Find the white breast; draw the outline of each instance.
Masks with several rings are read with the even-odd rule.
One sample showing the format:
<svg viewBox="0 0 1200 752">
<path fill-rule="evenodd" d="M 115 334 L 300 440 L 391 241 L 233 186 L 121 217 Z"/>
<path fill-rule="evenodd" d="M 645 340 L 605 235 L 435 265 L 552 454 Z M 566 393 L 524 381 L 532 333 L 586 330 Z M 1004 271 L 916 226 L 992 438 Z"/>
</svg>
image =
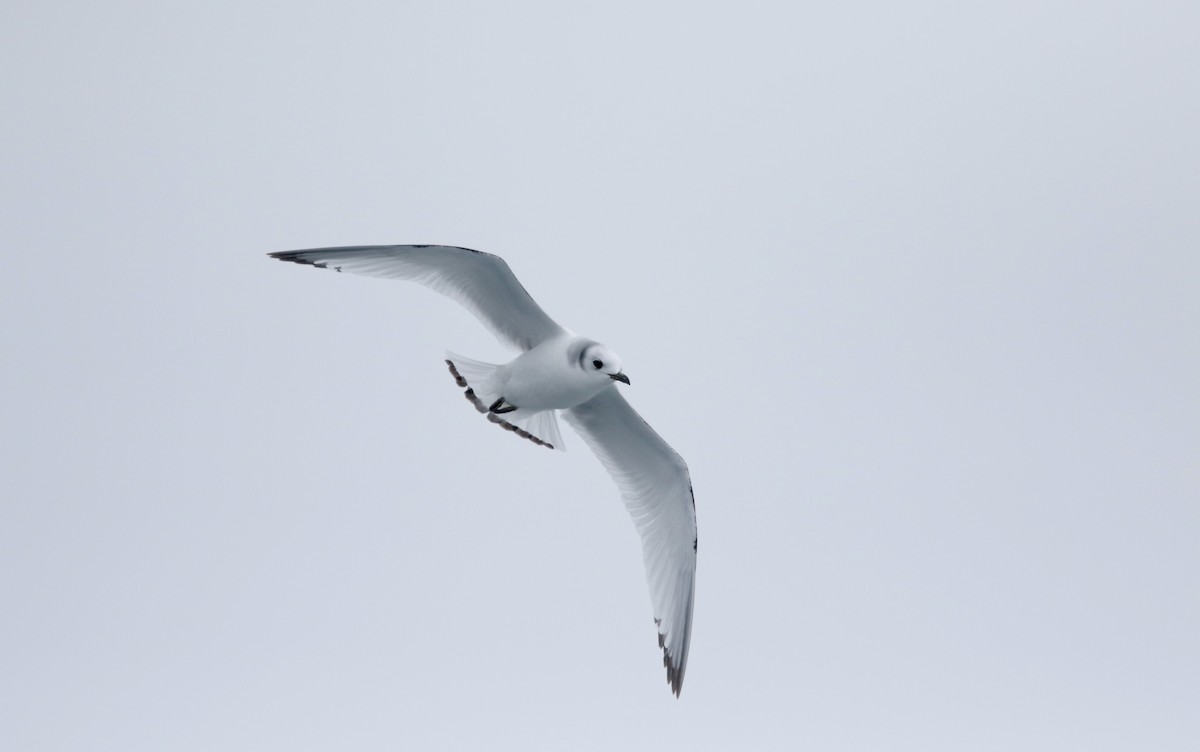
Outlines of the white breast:
<svg viewBox="0 0 1200 752">
<path fill-rule="evenodd" d="M 588 400 L 609 384 L 608 378 L 599 378 L 585 371 L 572 361 L 568 353 L 572 340 L 579 339 L 572 334 L 548 340 L 520 355 L 504 367 L 502 390 L 505 399 L 525 411 L 552 409 L 568 409 Z"/>
</svg>

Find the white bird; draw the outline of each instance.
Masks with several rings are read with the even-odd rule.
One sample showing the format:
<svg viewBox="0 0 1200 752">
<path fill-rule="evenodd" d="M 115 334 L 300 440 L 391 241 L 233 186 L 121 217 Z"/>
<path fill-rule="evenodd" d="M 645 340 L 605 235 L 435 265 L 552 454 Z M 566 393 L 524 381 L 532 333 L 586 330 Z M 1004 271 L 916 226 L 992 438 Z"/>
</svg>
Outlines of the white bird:
<svg viewBox="0 0 1200 752">
<path fill-rule="evenodd" d="M 466 306 L 503 343 L 521 353 L 505 365 L 493 365 L 447 353 L 447 366 L 470 402 L 491 421 L 541 446 L 563 448 L 555 415 L 558 410 L 584 439 L 615 481 L 641 538 L 655 624 L 671 691 L 678 697 L 686 670 L 691 631 L 697 549 L 695 507 L 689 472 L 683 459 L 643 420 L 617 391 L 616 382 L 630 384 L 618 356 L 600 343 L 574 334 L 551 319 L 524 289 L 503 259 L 494 255 L 458 247 L 427 245 L 397 245 L 329 248 L 271 253 L 276 259 L 346 272 L 418 282 Z"/>
</svg>

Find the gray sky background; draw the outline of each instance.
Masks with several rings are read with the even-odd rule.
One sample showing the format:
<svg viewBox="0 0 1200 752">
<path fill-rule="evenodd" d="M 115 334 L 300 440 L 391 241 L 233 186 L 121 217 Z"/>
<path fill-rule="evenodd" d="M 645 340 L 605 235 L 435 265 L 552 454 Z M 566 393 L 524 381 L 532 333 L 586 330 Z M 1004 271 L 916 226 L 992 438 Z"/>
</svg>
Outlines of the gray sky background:
<svg viewBox="0 0 1200 752">
<path fill-rule="evenodd" d="M 1200 56 L 1200 10 L 1191 2 L 1038 3 L 671 4 L 449 3 L 6 3 L 0 13 L 0 237 L 7 264 L 0 282 L 0 747 L 16 750 L 510 749 L 1187 750 L 1200 749 Z M 266 258 L 272 250 L 385 242 L 459 244 L 501 254 L 551 316 L 619 351 L 634 382 L 627 396 L 691 465 L 701 530 L 693 651 L 681 700 L 670 697 L 655 640 L 637 540 L 614 486 L 570 429 L 567 454 L 543 451 L 491 428 L 463 401 L 441 362 L 444 348 L 493 361 L 506 354 L 464 310 L 416 286 L 299 269 Z"/>
</svg>

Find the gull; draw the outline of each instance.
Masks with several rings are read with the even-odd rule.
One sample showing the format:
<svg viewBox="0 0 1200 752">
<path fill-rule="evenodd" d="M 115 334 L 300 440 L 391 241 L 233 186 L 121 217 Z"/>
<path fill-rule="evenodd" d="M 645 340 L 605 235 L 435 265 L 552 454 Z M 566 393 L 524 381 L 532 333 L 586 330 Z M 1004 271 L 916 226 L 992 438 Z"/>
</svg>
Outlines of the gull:
<svg viewBox="0 0 1200 752">
<path fill-rule="evenodd" d="M 614 480 L 640 536 L 656 629 L 671 692 L 678 698 L 686 670 L 690 642 L 697 549 L 695 506 L 689 471 L 684 461 L 638 414 L 617 390 L 617 384 L 630 385 L 619 358 L 609 347 L 560 326 L 542 310 L 499 256 L 459 247 L 432 245 L 390 245 L 327 248 L 270 253 L 272 258 L 324 269 L 417 282 L 454 300 L 471 312 L 504 344 L 520 354 L 506 364 L 495 365 L 446 352 L 446 366 L 467 399 L 489 421 L 537 445 L 562 450 L 563 443 L 556 419 L 557 412 L 579 433 Z"/>
</svg>

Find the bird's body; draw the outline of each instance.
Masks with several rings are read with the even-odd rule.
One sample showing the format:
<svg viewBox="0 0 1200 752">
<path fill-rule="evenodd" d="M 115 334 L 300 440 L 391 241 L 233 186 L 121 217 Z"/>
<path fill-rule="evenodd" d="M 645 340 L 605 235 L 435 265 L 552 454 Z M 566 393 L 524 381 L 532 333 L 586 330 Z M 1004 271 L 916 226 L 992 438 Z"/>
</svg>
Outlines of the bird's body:
<svg viewBox="0 0 1200 752">
<path fill-rule="evenodd" d="M 611 378 L 597 377 L 579 368 L 572 354 L 588 344 L 593 344 L 591 340 L 566 333 L 542 342 L 496 369 L 492 383 L 486 386 L 518 408 L 513 416 L 554 409 L 569 409 L 594 397 L 600 390 L 612 386 Z"/>
<path fill-rule="evenodd" d="M 690 476 L 684 461 L 641 419 L 617 391 L 616 382 L 630 384 L 618 357 L 604 345 L 571 332 L 550 319 L 522 287 L 503 260 L 493 255 L 451 246 L 364 246 L 272 253 L 273 258 L 335 270 L 415 281 L 453 298 L 477 316 L 503 342 L 520 352 L 508 363 L 495 365 L 447 353 L 448 369 L 469 400 L 489 420 L 541 446 L 563 449 L 556 417 L 559 412 L 579 432 L 617 484 L 641 538 L 659 642 L 672 691 L 678 696 L 686 667 L 691 628 L 697 543 L 694 504 Z"/>
</svg>

